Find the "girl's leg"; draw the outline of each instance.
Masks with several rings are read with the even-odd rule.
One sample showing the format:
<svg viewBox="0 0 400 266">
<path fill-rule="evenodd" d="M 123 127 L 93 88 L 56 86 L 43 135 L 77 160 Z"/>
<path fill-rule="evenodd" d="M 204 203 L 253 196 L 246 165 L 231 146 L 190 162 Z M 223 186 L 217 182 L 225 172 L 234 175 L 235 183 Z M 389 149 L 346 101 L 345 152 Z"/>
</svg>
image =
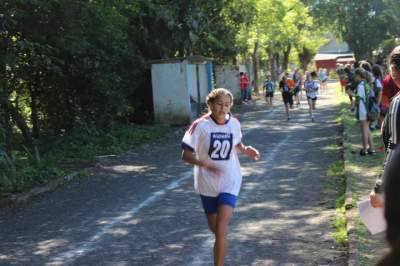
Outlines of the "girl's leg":
<svg viewBox="0 0 400 266">
<path fill-rule="evenodd" d="M 368 139 L 369 150 L 373 151 L 374 149 L 373 139 L 372 134 L 370 128 L 370 124 L 371 123 L 367 122 L 367 131 L 368 129 L 367 135 L 368 133 L 367 137 L 368 135 L 367 141 Z"/>
<path fill-rule="evenodd" d="M 214 247 L 214 262 L 215 266 L 222 266 L 224 263 L 224 258 L 227 252 L 227 240 L 228 226 L 233 214 L 233 207 L 226 205 L 222 204 L 218 206 L 218 210 L 216 224 L 215 244 Z"/>
<path fill-rule="evenodd" d="M 209 229 L 213 232 L 214 236 L 216 232 L 217 220 L 217 214 L 215 213 L 211 214 L 207 214 L 207 218 Z"/>
<path fill-rule="evenodd" d="M 360 121 L 361 133 L 362 144 L 364 152 L 368 151 L 367 150 L 368 142 L 368 131 L 366 130 L 369 130 L 368 126 L 368 122 L 366 121 Z"/>
<path fill-rule="evenodd" d="M 309 107 L 309 113 L 312 120 L 313 118 L 313 114 L 312 110 L 313 108 L 313 104 L 311 99 L 307 99 Z"/>
<path fill-rule="evenodd" d="M 353 97 L 349 95 L 350 102 L 351 110 L 354 110 L 354 104 Z"/>
<path fill-rule="evenodd" d="M 316 100 L 313 100 L 312 103 L 312 109 L 315 110 L 316 108 Z"/>
<path fill-rule="evenodd" d="M 289 119 L 289 104 L 285 103 L 285 108 L 287 119 Z"/>
</svg>

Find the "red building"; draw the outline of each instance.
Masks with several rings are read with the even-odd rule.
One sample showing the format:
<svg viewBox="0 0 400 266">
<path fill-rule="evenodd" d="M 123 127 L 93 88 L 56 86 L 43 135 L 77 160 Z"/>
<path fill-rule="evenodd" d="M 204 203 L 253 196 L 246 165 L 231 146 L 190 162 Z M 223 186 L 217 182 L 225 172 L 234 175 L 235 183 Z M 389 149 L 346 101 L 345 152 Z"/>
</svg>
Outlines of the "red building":
<svg viewBox="0 0 400 266">
<path fill-rule="evenodd" d="M 347 43 L 339 43 L 335 40 L 332 40 L 320 48 L 317 54 L 314 59 L 316 69 L 325 68 L 328 70 L 335 70 L 339 63 L 344 65 L 347 64 L 351 64 L 355 62 L 354 54 L 350 50 Z"/>
</svg>

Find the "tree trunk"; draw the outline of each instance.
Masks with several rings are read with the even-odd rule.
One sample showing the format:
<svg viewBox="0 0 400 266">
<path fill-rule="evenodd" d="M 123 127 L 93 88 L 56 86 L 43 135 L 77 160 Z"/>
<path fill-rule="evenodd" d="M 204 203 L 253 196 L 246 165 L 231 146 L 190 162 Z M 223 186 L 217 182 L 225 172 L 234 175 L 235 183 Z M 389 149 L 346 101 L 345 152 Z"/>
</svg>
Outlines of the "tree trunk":
<svg viewBox="0 0 400 266">
<path fill-rule="evenodd" d="M 258 84 L 258 57 L 257 55 L 258 51 L 259 43 L 260 42 L 256 41 L 252 56 L 253 71 L 254 85 L 254 90 L 257 95 L 259 93 Z"/>
<path fill-rule="evenodd" d="M 308 64 L 311 62 L 312 56 L 311 51 L 305 47 L 304 47 L 301 53 L 299 53 L 299 58 L 301 65 L 301 69 L 305 72 L 306 72 Z"/>
<path fill-rule="evenodd" d="M 277 61 L 278 59 L 276 58 L 277 54 L 273 52 L 274 46 L 273 48 L 273 43 L 269 43 L 271 44 L 268 47 L 267 52 L 269 61 L 269 65 L 270 69 L 269 70 L 270 78 L 275 82 L 277 82 L 279 77 L 279 72 L 277 68 Z"/>
<path fill-rule="evenodd" d="M 281 75 L 282 69 L 280 69 L 280 56 L 279 52 L 275 52 L 277 53 L 274 53 L 274 70 L 275 76 L 278 81 L 279 78 L 280 73 Z"/>
<path fill-rule="evenodd" d="M 11 102 L 7 99 L 3 97 L 0 98 L 0 103 L 10 115 L 22 133 L 23 136 L 26 143 L 29 147 L 33 147 L 33 139 L 29 128 L 26 122 L 23 117 L 19 112 L 17 108 L 15 108 Z"/>
<path fill-rule="evenodd" d="M 288 44 L 286 48 L 283 53 L 283 59 L 282 66 L 285 72 L 286 70 L 287 72 L 289 60 L 289 56 L 291 51 L 291 46 L 292 48 L 291 44 Z"/>
<path fill-rule="evenodd" d="M 10 117 L 8 113 L 9 112 L 6 112 L 4 107 L 0 104 L 0 150 L 4 150 L 7 154 L 11 154 L 12 147 L 11 144 L 11 132 Z"/>
<path fill-rule="evenodd" d="M 38 139 L 39 137 L 39 123 L 38 112 L 37 101 L 38 103 L 37 96 L 37 91 L 36 87 L 40 86 L 39 85 L 39 80 L 40 78 L 37 73 L 35 84 L 32 86 L 30 86 L 30 91 L 31 101 L 30 106 L 31 104 L 31 113 L 32 129 L 32 133 L 34 138 Z"/>
</svg>

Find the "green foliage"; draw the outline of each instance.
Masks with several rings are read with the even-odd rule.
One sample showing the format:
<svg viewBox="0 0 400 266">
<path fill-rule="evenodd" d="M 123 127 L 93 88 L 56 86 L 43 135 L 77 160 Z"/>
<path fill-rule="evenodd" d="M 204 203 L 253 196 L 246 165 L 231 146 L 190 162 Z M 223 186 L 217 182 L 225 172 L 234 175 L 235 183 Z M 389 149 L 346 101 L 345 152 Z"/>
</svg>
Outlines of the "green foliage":
<svg viewBox="0 0 400 266">
<path fill-rule="evenodd" d="M 85 133 L 78 133 L 67 136 L 56 144 L 52 144 L 52 150 L 47 152 L 43 151 L 40 157 L 39 149 L 35 146 L 33 151 L 26 149 L 22 152 L 18 151 L 12 153 L 12 156 L 0 151 L 0 194 L 8 192 L 19 192 L 36 185 L 45 183 L 70 171 L 84 167 L 95 161 L 95 156 L 121 153 L 129 149 L 133 149 L 144 143 L 162 138 L 170 132 L 172 128 L 165 126 L 149 126 L 117 125 L 109 133 L 98 132 L 94 135 Z M 79 176 L 87 176 L 86 171 L 81 170 Z"/>
<path fill-rule="evenodd" d="M 255 7 L 256 15 L 256 19 L 247 24 L 242 25 L 240 33 L 237 36 L 237 44 L 245 48 L 241 50 L 241 60 L 245 61 L 249 56 L 253 56 L 253 62 L 258 57 L 268 62 L 268 68 L 270 73 L 276 78 L 280 69 L 287 69 L 290 62 L 306 69 L 317 49 L 324 40 L 321 33 L 314 24 L 312 15 L 309 11 L 308 7 L 298 0 L 283 1 L 275 0 L 261 0 L 252 3 Z"/>
<path fill-rule="evenodd" d="M 398 1 L 390 0 L 366 0 L 361 3 L 356 0 L 326 0 L 322 1 L 312 0 L 310 1 L 302 1 L 308 3 L 311 7 L 314 16 L 318 22 L 328 28 L 337 35 L 347 42 L 359 60 L 372 57 L 372 51 L 378 48 L 382 41 L 399 36 L 399 30 L 397 26 L 399 21 L 398 15 L 399 9 Z"/>
</svg>

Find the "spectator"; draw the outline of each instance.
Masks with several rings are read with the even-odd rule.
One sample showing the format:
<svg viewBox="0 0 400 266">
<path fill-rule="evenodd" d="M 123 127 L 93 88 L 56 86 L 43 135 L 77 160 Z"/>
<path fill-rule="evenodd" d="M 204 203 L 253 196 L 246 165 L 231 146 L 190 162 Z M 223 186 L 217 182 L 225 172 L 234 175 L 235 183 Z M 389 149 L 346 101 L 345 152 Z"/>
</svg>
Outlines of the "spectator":
<svg viewBox="0 0 400 266">
<path fill-rule="evenodd" d="M 382 98 L 382 91 L 383 87 L 382 83 L 383 79 L 383 74 L 381 66 L 380 66 L 376 64 L 372 67 L 373 80 L 374 79 L 373 83 L 373 87 L 376 98 L 376 101 L 380 108 L 381 113 L 379 118 L 378 123 L 376 126 L 376 128 L 380 128 L 381 125 L 383 121 L 381 104 Z"/>
<path fill-rule="evenodd" d="M 362 140 L 362 148 L 359 153 L 361 157 L 367 154 L 371 155 L 374 154 L 372 135 L 369 126 L 369 122 L 367 118 L 367 104 L 366 106 L 368 96 L 366 90 L 366 78 L 367 74 L 366 71 L 361 68 L 357 68 L 354 73 L 355 75 L 355 81 L 357 82 L 356 93 L 356 108 L 357 106 L 356 117 L 358 121 L 360 121 L 361 134 Z"/>
<path fill-rule="evenodd" d="M 354 79 L 354 74 L 353 70 L 350 65 L 346 65 L 345 69 L 346 77 L 346 91 L 349 97 L 351 106 L 351 111 L 354 111 L 354 102 L 353 95 L 355 94 L 356 84 L 357 84 Z"/>
<path fill-rule="evenodd" d="M 400 94 L 397 94 L 391 101 L 388 111 L 384 121 L 383 128 L 384 143 L 387 148 L 386 162 L 384 166 L 383 177 L 383 185 L 385 197 L 385 216 L 387 224 L 386 237 L 388 243 L 392 250 L 379 262 L 378 266 L 400 265 L 400 192 L 400 173 L 399 169 L 400 153 L 400 131 L 398 131 L 400 124 Z M 400 87 L 400 46 L 397 46 L 391 53 L 389 58 L 390 72 L 391 79 L 397 87 Z M 373 202 L 371 198 L 371 203 Z"/>
<path fill-rule="evenodd" d="M 247 93 L 249 84 L 249 80 L 247 74 L 243 72 L 240 72 L 240 84 L 241 96 L 241 100 L 245 102 L 247 101 Z"/>
<path fill-rule="evenodd" d="M 339 78 L 341 88 L 341 92 L 344 93 L 344 90 L 346 86 L 347 82 L 346 77 L 346 73 L 344 68 L 343 65 L 338 63 L 338 66 L 336 71 Z"/>
</svg>

